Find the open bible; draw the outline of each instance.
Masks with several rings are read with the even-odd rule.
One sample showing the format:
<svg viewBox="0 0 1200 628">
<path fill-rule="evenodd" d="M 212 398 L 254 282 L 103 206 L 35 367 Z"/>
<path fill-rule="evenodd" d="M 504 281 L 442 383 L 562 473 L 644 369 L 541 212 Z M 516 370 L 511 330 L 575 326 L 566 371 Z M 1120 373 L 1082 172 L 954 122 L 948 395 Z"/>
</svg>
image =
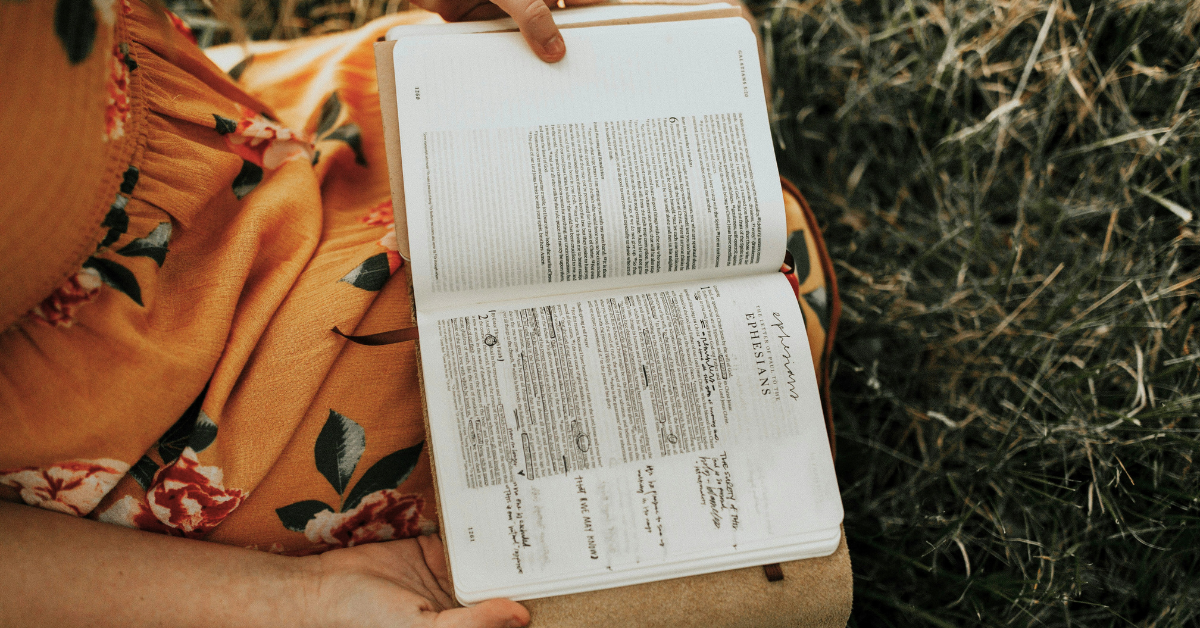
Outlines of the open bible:
<svg viewBox="0 0 1200 628">
<path fill-rule="evenodd" d="M 842 511 L 802 316 L 789 283 L 778 271 L 785 255 L 785 214 L 768 125 L 755 37 L 746 21 L 725 10 L 695 12 L 690 19 L 615 24 L 602 6 L 573 18 L 590 26 L 562 29 L 569 54 L 553 66 L 536 59 L 517 32 L 504 32 L 506 22 L 397 29 L 389 56 L 394 78 L 396 134 L 386 140 L 402 167 L 392 166 L 401 249 L 410 259 L 430 441 L 443 534 L 456 596 L 464 604 L 495 597 L 539 598 L 831 554 L 839 544 Z"/>
</svg>

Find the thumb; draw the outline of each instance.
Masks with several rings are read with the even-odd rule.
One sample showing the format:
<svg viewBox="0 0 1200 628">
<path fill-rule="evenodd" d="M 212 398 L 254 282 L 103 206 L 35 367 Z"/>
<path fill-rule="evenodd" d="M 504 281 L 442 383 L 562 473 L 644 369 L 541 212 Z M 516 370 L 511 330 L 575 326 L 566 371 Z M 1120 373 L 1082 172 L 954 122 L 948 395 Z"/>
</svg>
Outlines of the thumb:
<svg viewBox="0 0 1200 628">
<path fill-rule="evenodd" d="M 518 603 L 503 599 L 491 599 L 470 607 L 464 607 L 447 610 L 439 613 L 434 624 L 436 628 L 518 628 L 527 625 L 531 619 L 528 610 Z"/>
<path fill-rule="evenodd" d="M 515 20 L 522 34 L 529 45 L 542 60 L 553 63 L 562 59 L 566 52 L 562 36 L 554 20 L 550 9 L 545 0 L 494 0 L 492 1 Z"/>
</svg>

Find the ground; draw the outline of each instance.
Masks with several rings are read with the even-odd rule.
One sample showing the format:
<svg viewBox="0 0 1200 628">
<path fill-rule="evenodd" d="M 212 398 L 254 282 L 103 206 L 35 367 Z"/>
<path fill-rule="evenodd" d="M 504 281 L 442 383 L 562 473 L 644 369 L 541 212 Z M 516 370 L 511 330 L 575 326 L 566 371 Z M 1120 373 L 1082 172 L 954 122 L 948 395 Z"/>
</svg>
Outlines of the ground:
<svg viewBox="0 0 1200 628">
<path fill-rule="evenodd" d="M 760 6 L 776 88 L 775 133 L 781 170 L 799 184 L 821 218 L 842 289 L 844 314 L 835 350 L 834 400 L 846 527 L 855 570 L 854 625 L 1194 625 L 1200 617 L 1200 475 L 1192 464 L 1198 453 L 1200 236 L 1195 207 L 1200 188 L 1190 170 L 1200 150 L 1200 51 L 1196 37 L 1200 6 L 1179 2 L 864 1 L 780 2 Z"/>
</svg>

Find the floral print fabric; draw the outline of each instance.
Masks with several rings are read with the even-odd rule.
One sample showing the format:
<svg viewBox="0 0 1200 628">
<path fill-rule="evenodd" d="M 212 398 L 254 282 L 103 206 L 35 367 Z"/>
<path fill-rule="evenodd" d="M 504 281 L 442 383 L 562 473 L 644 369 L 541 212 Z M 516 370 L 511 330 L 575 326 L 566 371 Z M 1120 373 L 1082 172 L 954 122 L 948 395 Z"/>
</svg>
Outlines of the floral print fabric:
<svg viewBox="0 0 1200 628">
<path fill-rule="evenodd" d="M 396 241 L 374 76 L 373 43 L 395 24 L 431 19 L 416 12 L 383 19 L 356 31 L 257 52 L 236 66 L 237 82 L 216 67 L 189 41 L 188 32 L 164 27 L 154 11 L 130 2 L 112 16 L 130 37 L 98 51 L 112 56 L 105 92 L 105 141 L 138 141 L 132 159 L 110 166 L 121 177 L 116 195 L 108 197 L 92 255 L 52 293 L 0 337 L 0 498 L 139 529 L 299 555 L 434 532 L 437 520 L 413 343 L 376 347 L 352 345 L 329 331 L 334 326 L 359 334 L 412 326 L 410 295 Z M 812 243 L 802 217 L 791 231 L 806 234 L 790 241 L 796 248 L 786 268 L 803 302 L 825 286 L 819 263 L 791 242 Z"/>
<path fill-rule="evenodd" d="M 78 516 L 89 514 L 96 505 L 115 485 L 129 468 L 128 464 L 110 459 L 68 461 L 46 467 L 29 467 L 0 471 L 0 485 L 16 488 L 25 503 L 55 511 Z"/>
<path fill-rule="evenodd" d="M 247 492 L 240 489 L 226 489 L 223 485 L 223 475 L 220 467 L 200 465 L 195 453 L 190 447 L 185 449 L 180 457 L 171 465 L 162 469 L 157 473 L 147 494 L 149 509 L 158 521 L 189 536 L 200 536 L 220 523 L 246 498 Z"/>
<path fill-rule="evenodd" d="M 306 524 L 304 532 L 307 539 L 315 543 L 322 543 L 330 548 L 345 547 L 386 540 L 409 538 L 433 531 L 433 524 L 421 516 L 424 505 L 423 499 L 417 495 L 403 494 L 394 488 L 374 492 L 349 512 L 337 513 L 330 511 L 320 511 Z"/>
<path fill-rule="evenodd" d="M 130 115 L 129 86 L 129 73 L 126 54 L 121 51 L 120 45 L 115 45 L 112 51 L 112 56 L 109 63 L 110 73 L 107 88 L 107 103 L 105 113 L 105 128 L 104 137 L 105 141 L 119 139 L 124 137 L 126 124 Z"/>
<path fill-rule="evenodd" d="M 128 527 L 171 535 L 199 538 L 222 522 L 247 496 L 247 492 L 240 489 L 226 489 L 223 485 L 223 474 L 219 467 L 200 465 L 195 454 L 189 447 L 173 464 L 160 470 L 153 479 L 145 501 L 127 495 L 97 515 L 99 520 Z"/>
<path fill-rule="evenodd" d="M 103 284 L 99 272 L 93 268 L 82 268 L 73 275 L 58 289 L 30 311 L 30 315 L 49 324 L 68 327 L 73 324 L 75 312 L 79 307 L 95 298 Z"/>
<path fill-rule="evenodd" d="M 371 209 L 361 220 L 365 225 L 383 227 L 384 234 L 378 243 L 386 252 L 390 273 L 394 273 L 402 264 L 402 259 L 398 251 L 398 245 L 393 212 L 392 200 L 388 199 Z"/>
<path fill-rule="evenodd" d="M 308 160 L 312 158 L 312 145 L 302 137 L 277 123 L 271 121 L 245 107 L 240 107 L 241 119 L 235 123 L 216 114 L 218 133 L 232 126 L 232 130 L 225 133 L 225 138 L 232 152 L 262 168 L 273 170 L 289 160 L 298 158 Z"/>
<path fill-rule="evenodd" d="M 0 429 L 10 437 L 0 444 L 0 498 L 153 532 L 300 554 L 432 532 L 436 521 L 412 346 L 362 349 L 329 332 L 329 328 L 388 329 L 411 325 L 408 289 L 396 248 L 378 111 L 362 105 L 374 100 L 374 85 L 356 77 L 373 75 L 372 43 L 392 25 L 429 18 L 424 13 L 393 17 L 353 33 L 298 44 L 292 49 L 257 55 L 237 84 L 208 60 L 181 28 L 166 28 L 150 6 L 116 2 L 104 16 L 90 2 L 76 7 L 128 35 L 87 53 L 108 55 L 103 114 L 104 142 L 139 142 L 129 161 L 107 166 L 120 175 L 117 193 L 106 200 L 91 257 L 11 328 L 0 334 Z M 89 33 L 80 30 L 63 49 L 84 55 Z M 313 103 L 308 109 L 289 105 L 296 98 Z"/>
</svg>

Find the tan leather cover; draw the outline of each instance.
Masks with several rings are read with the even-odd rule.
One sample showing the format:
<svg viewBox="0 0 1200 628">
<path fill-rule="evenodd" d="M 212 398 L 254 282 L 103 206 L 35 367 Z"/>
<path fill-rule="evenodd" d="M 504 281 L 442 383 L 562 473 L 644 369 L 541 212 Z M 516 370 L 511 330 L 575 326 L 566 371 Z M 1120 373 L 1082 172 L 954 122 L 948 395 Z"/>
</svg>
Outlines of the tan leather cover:
<svg viewBox="0 0 1200 628">
<path fill-rule="evenodd" d="M 532 613 L 531 628 L 568 628 L 624 626 L 641 626 L 658 628 L 725 627 L 765 628 L 774 627 L 840 628 L 846 625 L 851 610 L 853 585 L 850 560 L 844 533 L 838 547 L 831 556 L 781 563 L 784 579 L 770 583 L 761 566 L 575 594 L 523 601 Z M 377 42 L 375 50 L 387 158 L 400 253 L 407 259 L 409 254 L 400 151 L 392 41 Z M 741 10 L 735 9 L 605 22 L 623 23 L 738 16 Z M 432 448 L 428 448 L 433 468 L 435 492 L 439 501 L 436 462 L 432 457 Z M 427 435 L 429 431 L 427 410 L 425 416 Z M 592 26 L 599 22 L 572 26 Z"/>
<path fill-rule="evenodd" d="M 639 626 L 660 628 L 711 627 L 739 627 L 752 628 L 785 627 L 840 628 L 846 625 L 852 604 L 852 578 L 850 561 L 844 536 L 836 551 L 831 556 L 781 563 L 784 579 L 769 583 L 761 567 L 755 567 L 522 602 L 531 610 L 533 628 L 548 628 L 598 626 Z"/>
</svg>

